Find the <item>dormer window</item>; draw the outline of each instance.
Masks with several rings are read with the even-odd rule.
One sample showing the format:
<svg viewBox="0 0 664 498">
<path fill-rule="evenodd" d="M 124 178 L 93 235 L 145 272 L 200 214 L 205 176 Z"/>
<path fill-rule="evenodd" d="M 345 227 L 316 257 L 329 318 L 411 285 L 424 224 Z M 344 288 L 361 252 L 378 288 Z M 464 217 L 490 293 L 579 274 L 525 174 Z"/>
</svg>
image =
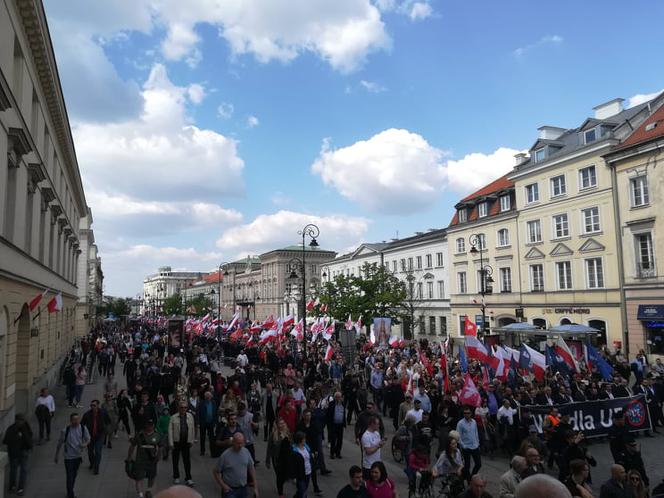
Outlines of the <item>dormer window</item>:
<svg viewBox="0 0 664 498">
<path fill-rule="evenodd" d="M 478 206 L 478 217 L 482 218 L 487 216 L 488 212 L 487 202 L 481 202 Z"/>
<path fill-rule="evenodd" d="M 509 195 L 504 195 L 500 197 L 500 208 L 501 212 L 507 211 L 511 209 L 511 204 Z"/>
<path fill-rule="evenodd" d="M 539 149 L 534 152 L 534 156 L 535 162 L 539 162 L 543 161 L 546 157 L 546 147 Z"/>
<path fill-rule="evenodd" d="M 587 144 L 593 142 L 597 140 L 597 135 L 596 130 L 594 127 L 593 129 L 587 130 L 584 133 L 584 143 Z"/>
<path fill-rule="evenodd" d="M 458 220 L 461 224 L 462 223 L 467 221 L 467 213 L 465 208 L 462 208 L 458 210 Z"/>
</svg>

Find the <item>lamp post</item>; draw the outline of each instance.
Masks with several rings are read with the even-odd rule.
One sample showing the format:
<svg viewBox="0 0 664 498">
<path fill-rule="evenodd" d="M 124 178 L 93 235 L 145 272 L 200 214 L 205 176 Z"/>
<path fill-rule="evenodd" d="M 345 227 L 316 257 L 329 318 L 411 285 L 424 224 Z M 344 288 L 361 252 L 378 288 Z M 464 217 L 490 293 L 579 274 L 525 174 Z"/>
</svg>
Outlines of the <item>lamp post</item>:
<svg viewBox="0 0 664 498">
<path fill-rule="evenodd" d="M 319 245 L 316 239 L 320 234 L 319 228 L 314 224 L 311 223 L 304 226 L 302 230 L 298 231 L 298 235 L 301 235 L 302 239 L 302 256 L 301 260 L 302 268 L 302 291 L 300 307 L 301 307 L 301 317 L 306 326 L 306 252 L 305 243 L 306 237 L 310 238 L 309 248 L 310 247 L 314 248 L 319 246 Z"/>
<path fill-rule="evenodd" d="M 325 278 L 328 283 L 332 280 L 332 275 L 329 266 L 325 265 L 324 264 L 321 268 L 321 277 Z"/>
<path fill-rule="evenodd" d="M 221 328 L 221 309 L 222 289 L 221 285 L 222 275 L 222 268 L 229 264 L 227 262 L 221 262 L 218 267 L 218 307 L 217 305 L 218 311 L 217 318 L 218 322 L 217 327 L 218 332 Z M 224 269 L 224 276 L 228 275 L 228 272 Z M 214 289 L 211 290 L 214 292 Z"/>
<path fill-rule="evenodd" d="M 287 280 L 291 283 L 296 284 L 300 276 L 304 279 L 304 266 L 302 261 L 298 258 L 291 258 L 288 263 L 289 277 L 288 275 Z M 292 285 L 287 292 L 291 298 L 293 295 Z M 306 313 L 306 302 L 305 304 L 304 312 Z M 297 317 L 303 319 L 305 315 L 301 315 L 303 316 Z M 300 275 L 297 274 L 299 269 Z M 287 315 L 289 312 L 287 308 Z"/>
<path fill-rule="evenodd" d="M 490 265 L 484 263 L 485 239 L 483 234 L 472 234 L 469 239 L 471 245 L 470 254 L 475 255 L 479 254 L 480 258 L 480 286 L 482 321 L 482 325 L 481 330 L 483 335 L 487 332 L 486 316 L 486 311 L 485 294 L 492 294 L 492 287 L 491 285 L 494 281 L 492 277 L 493 269 Z"/>
</svg>

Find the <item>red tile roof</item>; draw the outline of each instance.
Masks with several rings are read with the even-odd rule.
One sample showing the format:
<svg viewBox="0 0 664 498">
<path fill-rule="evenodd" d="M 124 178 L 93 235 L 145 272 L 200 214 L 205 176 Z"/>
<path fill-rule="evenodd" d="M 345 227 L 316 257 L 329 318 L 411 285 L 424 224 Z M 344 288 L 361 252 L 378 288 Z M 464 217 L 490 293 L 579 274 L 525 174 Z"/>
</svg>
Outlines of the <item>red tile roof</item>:
<svg viewBox="0 0 664 498">
<path fill-rule="evenodd" d="M 461 202 L 466 202 L 473 199 L 484 196 L 489 195 L 496 192 L 514 187 L 514 183 L 508 179 L 508 173 L 475 192 L 463 198 Z"/>
<path fill-rule="evenodd" d="M 219 282 L 219 272 L 217 271 L 203 276 L 202 280 L 206 282 L 207 283 L 214 283 Z M 221 279 L 223 282 L 223 274 L 222 272 Z"/>
<path fill-rule="evenodd" d="M 616 148 L 620 149 L 646 142 L 657 138 L 664 137 L 664 104 L 648 118 L 621 144 Z M 646 129 L 651 123 L 657 123 L 653 129 L 647 130 Z"/>
</svg>

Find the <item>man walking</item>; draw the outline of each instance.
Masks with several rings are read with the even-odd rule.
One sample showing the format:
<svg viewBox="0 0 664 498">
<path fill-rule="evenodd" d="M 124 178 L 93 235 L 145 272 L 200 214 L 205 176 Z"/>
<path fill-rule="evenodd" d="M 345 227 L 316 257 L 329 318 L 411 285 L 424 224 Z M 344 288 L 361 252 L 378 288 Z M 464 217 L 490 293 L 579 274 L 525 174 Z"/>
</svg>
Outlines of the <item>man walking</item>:
<svg viewBox="0 0 664 498">
<path fill-rule="evenodd" d="M 341 459 L 341 453 L 344 429 L 346 425 L 346 414 L 345 407 L 342 400 L 342 393 L 338 391 L 334 395 L 334 400 L 328 405 L 327 412 L 327 421 L 329 430 L 330 456 L 331 459 L 337 458 Z"/>
<path fill-rule="evenodd" d="M 232 446 L 223 452 L 218 461 L 213 472 L 214 479 L 221 489 L 223 498 L 246 498 L 248 482 L 247 477 L 249 474 L 254 490 L 254 497 L 258 498 L 258 489 L 253 461 L 249 452 L 244 446 L 245 439 L 243 433 L 239 432 L 232 436 Z"/>
<path fill-rule="evenodd" d="M 367 482 L 370 478 L 371 468 L 374 463 L 381 461 L 381 449 L 384 444 L 379 431 L 379 420 L 377 416 L 373 415 L 369 417 L 368 426 L 366 430 L 361 437 L 362 460 L 363 472 L 363 477 Z"/>
<path fill-rule="evenodd" d="M 106 435 L 106 428 L 111 426 L 111 422 L 110 417 L 105 411 L 100 408 L 100 404 L 98 400 L 93 400 L 90 406 L 90 410 L 84 414 L 81 422 L 87 429 L 92 440 L 88 446 L 88 453 L 90 468 L 96 476 L 99 474 L 99 468 Z"/>
<path fill-rule="evenodd" d="M 481 469 L 481 461 L 479 435 L 476 421 L 472 418 L 472 411 L 471 407 L 467 406 L 463 408 L 463 419 L 459 420 L 456 429 L 460 436 L 460 444 L 462 453 L 464 460 L 463 478 L 470 482 L 471 476 L 476 474 Z M 474 464 L 472 472 L 470 472 L 470 458 L 472 457 Z"/>
<path fill-rule="evenodd" d="M 174 415 L 170 418 L 168 429 L 168 437 L 169 445 L 172 450 L 173 478 L 175 484 L 180 484 L 179 459 L 181 454 L 185 471 L 185 481 L 188 486 L 194 485 L 191 475 L 191 470 L 190 449 L 195 438 L 194 419 L 192 414 L 187 411 L 188 407 L 187 402 L 180 402 L 178 406 L 178 413 Z"/>
<path fill-rule="evenodd" d="M 51 424 L 51 420 L 55 412 L 55 405 L 53 396 L 49 393 L 47 388 L 42 388 L 35 404 L 35 412 L 39 425 L 39 444 L 43 443 L 44 435 L 46 435 L 46 440 L 50 442 Z"/>
<path fill-rule="evenodd" d="M 205 446 L 206 434 L 209 440 L 211 455 L 212 453 L 212 446 L 214 443 L 214 433 L 217 410 L 216 404 L 212 398 L 212 394 L 210 391 L 206 391 L 204 395 L 204 400 L 198 404 L 197 411 L 200 433 L 199 437 L 200 441 L 200 455 L 205 456 Z"/>
<path fill-rule="evenodd" d="M 64 458 L 66 474 L 66 480 L 67 498 L 75 498 L 74 491 L 74 487 L 79 467 L 82 461 L 82 451 L 90 442 L 90 435 L 87 429 L 81 425 L 79 415 L 73 412 L 70 416 L 70 424 L 66 428 L 62 429 L 56 449 L 54 460 L 57 465 L 60 449 L 64 445 Z"/>
<path fill-rule="evenodd" d="M 152 487 L 156 477 L 157 469 L 157 465 L 159 458 L 161 436 L 155 430 L 154 423 L 151 419 L 147 419 L 145 423 L 145 428 L 137 433 L 135 437 L 131 439 L 131 443 L 128 452 L 127 460 L 133 460 L 135 451 L 134 472 L 135 485 L 139 498 L 152 498 Z M 148 479 L 147 488 L 144 496 L 143 489 L 145 479 Z"/>
<path fill-rule="evenodd" d="M 9 486 L 10 492 L 15 491 L 18 496 L 23 496 L 27 475 L 27 461 L 29 452 L 32 447 L 32 431 L 23 414 L 17 414 L 15 417 L 15 422 L 6 430 L 3 441 L 7 448 L 10 466 Z M 18 482 L 17 486 L 17 474 L 19 470 Z"/>
</svg>

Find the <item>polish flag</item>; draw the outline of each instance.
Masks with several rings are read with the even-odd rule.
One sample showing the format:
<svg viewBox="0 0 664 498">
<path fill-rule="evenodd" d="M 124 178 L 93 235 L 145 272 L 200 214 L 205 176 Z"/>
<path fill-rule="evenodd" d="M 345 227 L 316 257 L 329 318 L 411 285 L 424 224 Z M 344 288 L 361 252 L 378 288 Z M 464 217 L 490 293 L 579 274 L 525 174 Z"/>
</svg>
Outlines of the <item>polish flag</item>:
<svg viewBox="0 0 664 498">
<path fill-rule="evenodd" d="M 545 355 L 537 351 L 525 344 L 522 344 L 525 350 L 530 357 L 529 367 L 534 374 L 537 380 L 541 380 L 544 378 L 546 367 L 546 359 Z"/>
<path fill-rule="evenodd" d="M 477 325 L 473 322 L 470 319 L 466 314 L 465 320 L 464 331 L 464 332 L 466 336 L 477 336 Z"/>
<path fill-rule="evenodd" d="M 362 328 L 362 317 L 360 314 L 360 316 L 356 322 L 355 321 L 354 327 L 356 331 L 356 334 L 360 335 Z"/>
<path fill-rule="evenodd" d="M 440 365 L 441 371 L 444 375 L 444 393 L 449 393 L 449 378 L 447 366 L 447 360 L 445 343 L 441 343 L 441 350 Z"/>
<path fill-rule="evenodd" d="M 474 336 L 468 336 L 468 334 L 465 338 L 465 345 L 467 353 L 470 358 L 474 358 L 482 362 L 486 363 L 490 362 L 490 357 L 488 352 L 484 345 Z"/>
<path fill-rule="evenodd" d="M 303 340 L 304 338 L 303 329 L 304 331 L 304 322 L 302 318 L 292 330 L 291 330 L 290 334 L 298 340 Z"/>
<path fill-rule="evenodd" d="M 399 342 L 399 338 L 396 336 L 390 336 L 388 343 L 390 346 L 391 347 L 395 348 L 398 346 Z"/>
<path fill-rule="evenodd" d="M 236 312 L 233 316 L 232 319 L 227 328 L 230 329 L 234 328 L 237 324 L 239 320 L 239 313 Z"/>
<path fill-rule="evenodd" d="M 327 313 L 328 309 L 328 305 L 324 303 L 321 303 L 319 308 L 321 313 Z"/>
<path fill-rule="evenodd" d="M 203 317 L 201 321 L 202 323 L 206 323 L 209 319 L 210 318 L 210 314 L 209 313 L 207 314 Z"/>
<path fill-rule="evenodd" d="M 39 294 L 32 299 L 28 305 L 29 307 L 29 311 L 31 312 L 35 310 L 39 305 L 42 300 L 48 292 L 48 288 L 42 292 L 44 293 Z"/>
<path fill-rule="evenodd" d="M 564 361 L 569 367 L 577 372 L 581 372 L 580 371 L 579 367 L 572 353 L 562 337 L 558 336 L 557 340 L 554 346 L 556 352 Z"/>
<path fill-rule="evenodd" d="M 311 299 L 307 302 L 306 307 L 306 311 L 310 312 L 311 311 L 319 304 L 319 300 L 318 298 L 315 300 Z"/>
<path fill-rule="evenodd" d="M 253 335 L 251 336 L 250 336 L 246 343 L 247 348 L 248 347 L 252 347 L 255 343 L 255 339 Z"/>
<path fill-rule="evenodd" d="M 62 296 L 61 293 L 59 293 L 51 299 L 47 304 L 47 308 L 49 313 L 51 313 L 58 312 L 62 310 L 63 306 Z"/>
<path fill-rule="evenodd" d="M 331 361 L 334 355 L 334 348 L 330 345 L 328 345 L 326 350 L 325 357 L 325 361 Z"/>
<path fill-rule="evenodd" d="M 507 374 L 509 370 L 509 363 L 506 359 L 506 354 L 501 347 L 497 347 L 495 351 L 495 356 L 498 360 L 498 364 L 495 370 L 495 377 L 502 379 L 506 378 Z"/>
<path fill-rule="evenodd" d="M 336 320 L 332 320 L 329 325 L 329 326 L 326 327 L 324 332 L 323 335 L 324 338 L 329 341 L 332 337 L 334 333 L 335 329 Z"/>
<path fill-rule="evenodd" d="M 293 325 L 294 323 L 294 318 L 292 315 L 288 315 L 284 320 L 283 323 L 283 327 L 285 328 Z"/>
<path fill-rule="evenodd" d="M 346 330 L 350 330 L 354 328 L 354 324 L 352 321 L 351 316 L 349 313 L 348 319 L 345 323 L 345 328 Z"/>
<path fill-rule="evenodd" d="M 479 407 L 481 404 L 481 397 L 479 392 L 472 379 L 468 373 L 466 373 L 463 387 L 460 393 L 460 404 L 463 405 Z"/>
<path fill-rule="evenodd" d="M 276 330 L 272 329 L 271 329 L 264 332 L 260 335 L 259 344 L 260 346 L 264 345 L 271 340 L 273 340 L 277 338 L 278 334 Z"/>
<path fill-rule="evenodd" d="M 250 328 L 250 332 L 253 333 L 258 333 L 262 331 L 262 327 L 260 324 L 256 323 L 254 323 Z"/>
</svg>

